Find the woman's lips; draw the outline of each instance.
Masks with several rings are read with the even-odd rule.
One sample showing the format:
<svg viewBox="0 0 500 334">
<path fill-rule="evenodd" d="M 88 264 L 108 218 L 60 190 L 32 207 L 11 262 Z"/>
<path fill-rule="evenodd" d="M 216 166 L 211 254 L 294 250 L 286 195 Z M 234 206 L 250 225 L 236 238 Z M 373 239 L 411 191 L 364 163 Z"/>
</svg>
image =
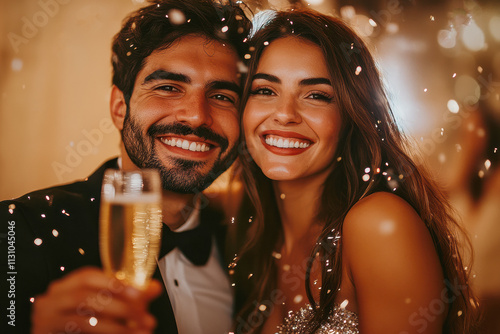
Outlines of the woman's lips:
<svg viewBox="0 0 500 334">
<path fill-rule="evenodd" d="M 276 154 L 283 155 L 294 155 L 299 154 L 303 152 L 309 148 L 314 142 L 310 139 L 304 136 L 297 133 L 292 132 L 278 131 L 266 131 L 261 136 L 261 140 L 266 148 L 270 151 Z"/>
</svg>

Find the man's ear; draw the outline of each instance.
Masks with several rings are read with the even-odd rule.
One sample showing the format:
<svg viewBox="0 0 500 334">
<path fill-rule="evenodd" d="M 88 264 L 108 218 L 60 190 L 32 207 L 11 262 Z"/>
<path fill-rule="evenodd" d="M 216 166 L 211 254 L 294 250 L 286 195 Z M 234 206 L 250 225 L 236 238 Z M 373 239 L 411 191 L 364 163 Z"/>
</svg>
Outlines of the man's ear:
<svg viewBox="0 0 500 334">
<path fill-rule="evenodd" d="M 111 117 L 117 129 L 121 131 L 123 129 L 123 125 L 127 109 L 127 107 L 123 93 L 117 86 L 113 85 L 111 93 L 110 102 L 110 111 Z"/>
</svg>

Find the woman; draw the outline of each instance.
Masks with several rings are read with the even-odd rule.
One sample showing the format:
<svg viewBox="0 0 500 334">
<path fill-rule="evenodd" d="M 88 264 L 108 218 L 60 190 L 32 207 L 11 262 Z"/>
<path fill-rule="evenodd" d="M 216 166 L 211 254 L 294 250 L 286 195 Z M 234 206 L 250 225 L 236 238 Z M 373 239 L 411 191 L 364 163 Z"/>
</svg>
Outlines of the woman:
<svg viewBox="0 0 500 334">
<path fill-rule="evenodd" d="M 243 177 L 251 203 L 249 224 L 239 224 L 245 231 L 246 239 L 232 266 L 236 290 L 235 332 L 276 333 L 443 333 L 470 333 L 476 307 L 468 286 L 468 274 L 463 268 L 456 237 L 457 228 L 444 198 L 420 167 L 415 165 L 406 153 L 404 139 L 396 126 L 373 59 L 362 40 L 340 20 L 307 10 L 274 13 L 249 41 L 253 47 L 243 99 L 243 137 L 249 153 L 240 157 L 244 170 Z"/>
</svg>

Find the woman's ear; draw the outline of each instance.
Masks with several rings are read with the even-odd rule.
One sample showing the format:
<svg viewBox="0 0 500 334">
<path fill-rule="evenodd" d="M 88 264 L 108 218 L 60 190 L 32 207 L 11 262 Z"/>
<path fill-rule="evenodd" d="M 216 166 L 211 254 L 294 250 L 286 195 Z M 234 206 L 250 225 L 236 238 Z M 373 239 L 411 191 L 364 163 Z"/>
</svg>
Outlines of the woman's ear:
<svg viewBox="0 0 500 334">
<path fill-rule="evenodd" d="M 116 128 L 121 131 L 123 128 L 123 123 L 126 115 L 127 109 L 127 105 L 123 93 L 117 86 L 113 85 L 111 93 L 110 102 L 110 111 L 111 117 Z"/>
</svg>

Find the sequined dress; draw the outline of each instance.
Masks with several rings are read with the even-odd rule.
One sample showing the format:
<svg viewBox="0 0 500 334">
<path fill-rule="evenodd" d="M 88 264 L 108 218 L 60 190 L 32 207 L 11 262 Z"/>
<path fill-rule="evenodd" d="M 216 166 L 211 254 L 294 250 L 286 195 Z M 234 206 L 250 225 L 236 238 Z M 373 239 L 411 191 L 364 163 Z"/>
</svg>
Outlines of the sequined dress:
<svg viewBox="0 0 500 334">
<path fill-rule="evenodd" d="M 335 305 L 330 314 L 327 321 L 321 324 L 319 328 L 313 333 L 318 334 L 359 334 L 358 325 L 358 318 L 356 313 L 350 311 Z M 312 326 L 308 324 L 313 315 L 313 309 L 309 304 L 296 312 L 290 311 L 283 324 L 278 327 L 277 334 L 297 334 L 310 333 Z"/>
</svg>

